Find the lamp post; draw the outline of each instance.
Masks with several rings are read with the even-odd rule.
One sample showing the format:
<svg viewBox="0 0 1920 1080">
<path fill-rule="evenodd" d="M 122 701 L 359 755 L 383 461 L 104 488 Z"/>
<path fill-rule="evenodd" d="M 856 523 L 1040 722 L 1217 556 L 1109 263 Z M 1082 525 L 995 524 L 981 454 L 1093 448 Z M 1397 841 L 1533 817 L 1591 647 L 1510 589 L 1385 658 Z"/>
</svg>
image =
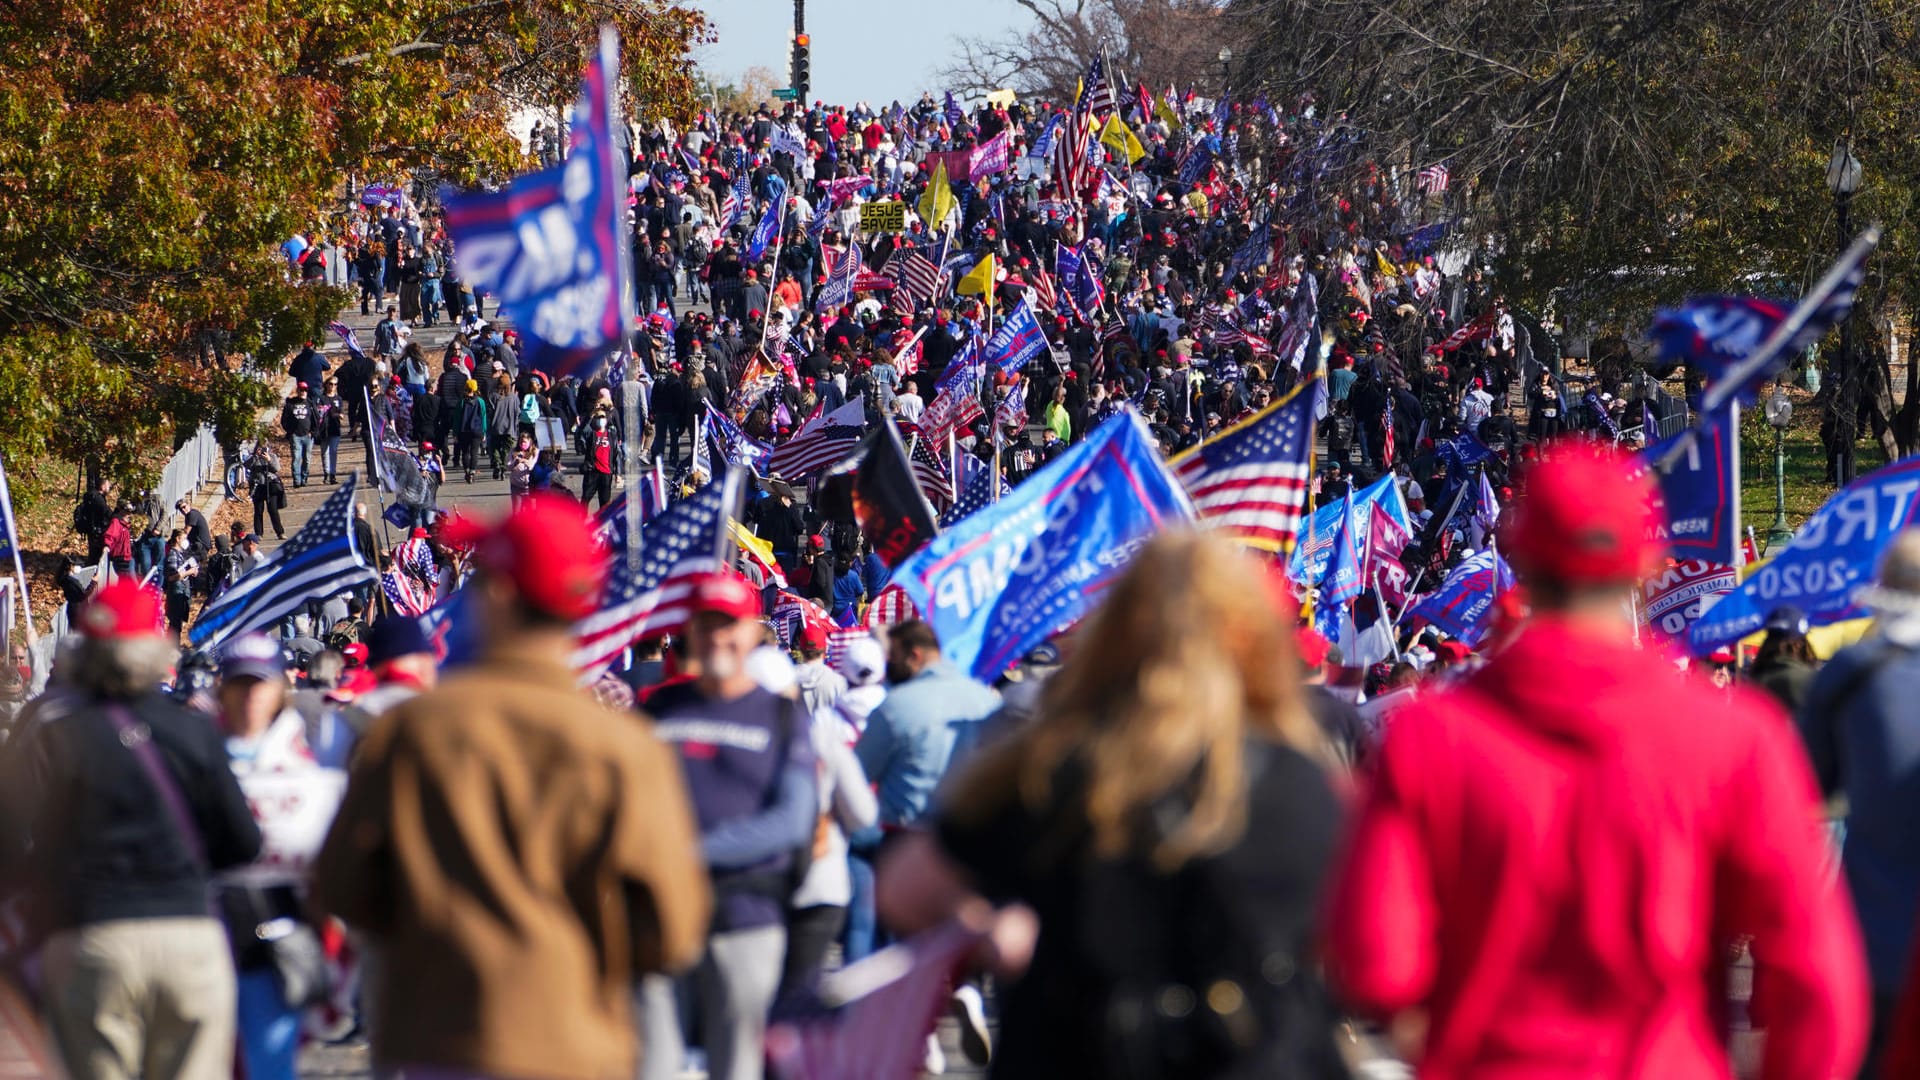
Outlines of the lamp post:
<svg viewBox="0 0 1920 1080">
<path fill-rule="evenodd" d="M 1230 83 L 1230 65 L 1233 57 L 1233 53 L 1230 47 L 1224 46 L 1217 52 L 1217 58 L 1222 68 L 1222 97 L 1227 94 Z"/>
<path fill-rule="evenodd" d="M 1831 372 L 1836 381 L 1834 434 L 1838 452 L 1833 466 L 1837 487 L 1844 487 L 1854 479 L 1858 418 L 1858 383 L 1854 376 L 1851 334 L 1851 317 L 1842 319 L 1840 344 Z M 1862 164 L 1851 153 L 1847 139 L 1836 141 L 1826 174 L 1827 185 L 1834 198 L 1837 222 L 1837 250 L 1844 253 L 1851 240 L 1850 203 L 1861 184 Z"/>
<path fill-rule="evenodd" d="M 1793 411 L 1792 402 L 1778 385 L 1763 405 L 1765 419 L 1773 429 L 1775 438 L 1775 455 L 1776 507 L 1773 523 L 1767 535 L 1767 547 L 1770 552 L 1778 546 L 1790 542 L 1792 534 L 1788 527 L 1784 509 L 1784 433 L 1790 423 Z"/>
</svg>

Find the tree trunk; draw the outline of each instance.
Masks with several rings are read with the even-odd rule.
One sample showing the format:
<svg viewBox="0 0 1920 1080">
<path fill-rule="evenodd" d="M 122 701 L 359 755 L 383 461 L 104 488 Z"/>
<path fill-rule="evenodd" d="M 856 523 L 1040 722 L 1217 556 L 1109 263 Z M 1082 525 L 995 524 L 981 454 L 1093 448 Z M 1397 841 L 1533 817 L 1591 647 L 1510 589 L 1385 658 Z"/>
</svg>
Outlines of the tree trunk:
<svg viewBox="0 0 1920 1080">
<path fill-rule="evenodd" d="M 1905 456 L 1910 440 L 1900 439 L 1896 426 L 1897 412 L 1892 394 L 1890 362 L 1885 340 L 1876 332 L 1856 336 L 1856 360 L 1864 377 L 1870 380 L 1861 411 L 1865 421 L 1881 446 L 1888 461 L 1896 461 Z"/>
</svg>

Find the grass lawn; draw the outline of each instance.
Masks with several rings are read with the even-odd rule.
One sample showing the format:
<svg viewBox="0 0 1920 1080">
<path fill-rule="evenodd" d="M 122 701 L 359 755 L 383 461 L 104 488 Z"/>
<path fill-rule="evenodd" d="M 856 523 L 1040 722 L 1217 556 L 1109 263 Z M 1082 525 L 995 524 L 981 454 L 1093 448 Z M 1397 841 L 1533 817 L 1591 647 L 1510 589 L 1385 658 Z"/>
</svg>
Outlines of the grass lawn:
<svg viewBox="0 0 1920 1080">
<path fill-rule="evenodd" d="M 1811 404 L 1811 395 L 1803 391 L 1789 390 L 1795 406 L 1792 421 L 1783 439 L 1785 466 L 1785 511 L 1789 529 L 1795 529 L 1831 497 L 1835 489 L 1826 482 L 1826 455 L 1818 436 L 1820 414 Z M 1741 511 L 1743 530 L 1750 525 L 1763 548 L 1775 514 L 1774 434 L 1758 406 L 1741 412 Z M 1879 442 L 1863 438 L 1856 453 L 1856 473 L 1861 476 L 1888 463 Z"/>
</svg>

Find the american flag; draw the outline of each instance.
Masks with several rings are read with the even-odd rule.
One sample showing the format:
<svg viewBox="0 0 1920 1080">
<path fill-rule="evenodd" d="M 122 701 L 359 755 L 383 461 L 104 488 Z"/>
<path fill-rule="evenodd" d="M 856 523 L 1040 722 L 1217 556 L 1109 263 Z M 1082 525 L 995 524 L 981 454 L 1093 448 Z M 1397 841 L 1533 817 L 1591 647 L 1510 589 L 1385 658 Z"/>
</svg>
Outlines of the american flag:
<svg viewBox="0 0 1920 1080">
<path fill-rule="evenodd" d="M 1444 165 L 1436 164 L 1421 169 L 1416 175 L 1415 184 L 1421 191 L 1430 196 L 1444 193 L 1448 190 L 1450 177 L 1448 168 Z"/>
<path fill-rule="evenodd" d="M 1011 491 L 1005 480 L 997 474 L 992 464 L 982 461 L 974 455 L 962 453 L 961 458 L 961 495 L 942 516 L 940 524 L 944 527 L 949 527 L 994 501 L 997 495 L 1002 497 Z"/>
<path fill-rule="evenodd" d="M 714 475 L 711 463 L 711 453 L 707 418 L 703 415 L 695 419 L 692 451 L 691 472 L 698 477 L 709 479 Z"/>
<path fill-rule="evenodd" d="M 967 428 L 976 420 L 986 415 L 979 399 L 978 370 L 969 365 L 949 387 L 939 392 L 922 414 L 920 426 L 928 439 L 945 440 L 948 434 Z"/>
<path fill-rule="evenodd" d="M 1097 56 L 1091 62 L 1087 74 L 1081 100 L 1090 115 L 1111 112 L 1115 107 L 1115 99 L 1112 85 L 1106 74 L 1103 57 Z"/>
<path fill-rule="evenodd" d="M 782 647 L 791 648 L 796 634 L 804 626 L 817 626 L 827 630 L 830 634 L 835 627 L 829 615 L 817 602 L 782 589 L 777 594 L 771 620 Z"/>
<path fill-rule="evenodd" d="M 1033 293 L 1033 301 L 1036 306 L 1047 311 L 1055 311 L 1058 300 L 1057 290 L 1052 278 L 1042 266 L 1034 265 L 1029 272 L 1029 283 Z"/>
<path fill-rule="evenodd" d="M 1498 308 L 1490 308 L 1479 316 L 1463 325 L 1442 341 L 1430 347 L 1428 351 L 1437 354 L 1455 351 L 1468 342 L 1489 336 L 1498 312 Z"/>
<path fill-rule="evenodd" d="M 933 298 L 938 285 L 940 272 L 939 265 L 918 250 L 909 250 L 890 261 L 887 268 L 898 285 L 898 296 L 903 295 L 916 304 Z"/>
<path fill-rule="evenodd" d="M 196 648 L 212 648 L 233 635 L 272 626 L 276 621 L 304 608 L 309 600 L 325 599 L 358 586 L 373 583 L 378 576 L 352 542 L 351 515 L 358 474 L 351 474 L 296 534 L 208 606 L 191 627 L 188 640 Z"/>
<path fill-rule="evenodd" d="M 1101 328 L 1101 336 L 1104 341 L 1113 342 L 1122 340 L 1127 337 L 1128 332 L 1125 323 L 1117 313 L 1108 316 Z"/>
<path fill-rule="evenodd" d="M 1081 102 L 1068 110 L 1061 136 L 1055 145 L 1056 162 L 1054 171 L 1057 180 L 1065 188 L 1071 199 L 1079 200 L 1087 179 L 1090 164 L 1089 147 L 1092 129 L 1092 118 L 1086 103 L 1087 97 L 1083 93 Z"/>
<path fill-rule="evenodd" d="M 767 1032 L 766 1047 L 777 1080 L 891 1080 L 918 1075 L 926 1049 L 926 1038 L 945 1003 L 957 967 L 979 942 L 979 935 L 950 922 L 866 958 L 824 979 L 819 990 L 822 999 L 838 1007 L 828 1015 L 775 1024 Z"/>
<path fill-rule="evenodd" d="M 995 413 L 995 423 L 1002 428 L 1024 428 L 1028 423 L 1027 398 L 1028 380 L 1021 379 L 1009 386 Z"/>
<path fill-rule="evenodd" d="M 1174 459 L 1170 465 L 1191 495 L 1199 517 L 1253 545 L 1274 551 L 1286 551 L 1296 536 L 1307 501 L 1313 430 L 1313 394 L 1301 391 L 1316 380 L 1310 380 L 1278 402 Z"/>
<path fill-rule="evenodd" d="M 768 468 L 788 480 L 809 476 L 826 468 L 843 459 L 857 447 L 863 434 L 865 422 L 864 403 L 858 399 L 846 403 L 832 413 L 811 417 L 788 442 L 773 447 Z"/>
<path fill-rule="evenodd" d="M 748 173 L 741 167 L 721 206 L 721 229 L 723 233 L 733 228 L 742 218 L 752 202 Z"/>
<path fill-rule="evenodd" d="M 572 664 L 584 682 L 600 676 L 631 643 L 648 635 L 676 631 L 685 625 L 694 578 L 724 569 L 732 545 L 726 528 L 741 489 L 741 472 L 734 468 L 721 483 L 711 484 L 676 504 L 645 528 L 638 567 L 629 570 L 628 559 L 615 558 L 600 610 L 575 624 L 576 644 Z"/>
<path fill-rule="evenodd" d="M 1382 446 L 1383 462 L 1386 467 L 1391 467 L 1395 459 L 1396 450 L 1394 409 L 1392 400 L 1390 396 L 1383 410 L 1383 433 Z"/>
<path fill-rule="evenodd" d="M 863 615 L 862 626 L 866 631 L 918 618 L 919 611 L 902 587 L 896 584 L 890 584 L 882 589 L 880 593 L 870 602 Z"/>
<path fill-rule="evenodd" d="M 434 605 L 434 588 L 407 571 L 397 562 L 380 576 L 382 591 L 397 614 L 405 616 L 420 616 Z"/>
<path fill-rule="evenodd" d="M 828 666 L 837 668 L 851 643 L 861 638 L 870 636 L 870 631 L 863 627 L 840 628 L 836 627 L 829 630 L 827 651 L 825 659 Z"/>
<path fill-rule="evenodd" d="M 944 439 L 944 433 L 936 437 L 911 423 L 900 423 L 900 436 L 911 444 L 910 459 L 913 472 L 922 492 L 937 509 L 952 504 L 955 494 L 947 466 L 934 448 L 935 438 Z"/>
<path fill-rule="evenodd" d="M 641 474 L 635 487 L 622 492 L 597 512 L 596 521 L 601 536 L 611 551 L 618 553 L 626 551 L 628 537 L 628 511 L 629 498 L 637 493 L 639 500 L 639 521 L 642 525 L 656 517 L 667 508 L 670 498 L 667 477 L 662 465 L 657 459 L 649 470 Z"/>
</svg>

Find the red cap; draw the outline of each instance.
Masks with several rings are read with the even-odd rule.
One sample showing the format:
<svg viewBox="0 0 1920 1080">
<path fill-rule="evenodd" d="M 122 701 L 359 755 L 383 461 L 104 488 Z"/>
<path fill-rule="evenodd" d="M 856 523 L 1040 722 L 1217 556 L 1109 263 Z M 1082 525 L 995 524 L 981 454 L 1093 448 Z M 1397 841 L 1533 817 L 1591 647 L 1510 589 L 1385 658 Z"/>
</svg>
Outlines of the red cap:
<svg viewBox="0 0 1920 1080">
<path fill-rule="evenodd" d="M 158 635 L 162 609 L 161 596 L 155 591 L 144 587 L 132 577 L 122 577 L 100 588 L 81 610 L 77 626 L 84 636 L 98 640 L 117 640 Z"/>
<path fill-rule="evenodd" d="M 1611 449 L 1550 447 L 1528 471 L 1525 494 L 1513 505 L 1502 525 L 1502 548 L 1520 571 L 1566 582 L 1632 582 L 1651 568 L 1661 549 L 1647 534 L 1653 517 L 1651 483 L 1645 471 L 1636 469 L 1627 457 Z"/>
<path fill-rule="evenodd" d="M 416 526 L 410 531 L 410 539 L 429 539 L 429 532 L 424 528 Z"/>
<path fill-rule="evenodd" d="M 576 621 L 597 609 L 607 576 L 606 549 L 582 507 L 563 496 L 535 492 L 496 525 L 487 526 L 456 516 L 445 530 L 449 544 L 474 547 L 476 565 L 511 582 L 522 599 L 531 606 L 554 617 Z"/>
<path fill-rule="evenodd" d="M 347 644 L 342 647 L 341 652 L 348 668 L 362 668 L 367 665 L 369 654 L 369 649 L 367 645 L 356 642 Z"/>
<path fill-rule="evenodd" d="M 696 613 L 717 612 L 737 620 L 758 618 L 762 613 L 763 606 L 759 595 L 745 579 L 734 573 L 720 572 L 704 575 L 695 586 L 690 599 L 690 609 Z"/>
<path fill-rule="evenodd" d="M 824 650 L 827 644 L 828 636 L 825 627 L 815 624 L 810 624 L 802 627 L 796 636 L 796 644 L 805 647 L 816 650 Z"/>
<path fill-rule="evenodd" d="M 1321 632 L 1309 625 L 1300 625 L 1295 632 L 1295 643 L 1302 662 L 1309 668 L 1318 668 L 1326 663 L 1332 647 L 1331 643 Z"/>
<path fill-rule="evenodd" d="M 1456 640 L 1448 640 L 1439 642 L 1435 650 L 1436 656 L 1441 660 L 1448 663 L 1457 663 L 1465 661 L 1471 654 L 1471 649 L 1463 642 Z"/>
</svg>

